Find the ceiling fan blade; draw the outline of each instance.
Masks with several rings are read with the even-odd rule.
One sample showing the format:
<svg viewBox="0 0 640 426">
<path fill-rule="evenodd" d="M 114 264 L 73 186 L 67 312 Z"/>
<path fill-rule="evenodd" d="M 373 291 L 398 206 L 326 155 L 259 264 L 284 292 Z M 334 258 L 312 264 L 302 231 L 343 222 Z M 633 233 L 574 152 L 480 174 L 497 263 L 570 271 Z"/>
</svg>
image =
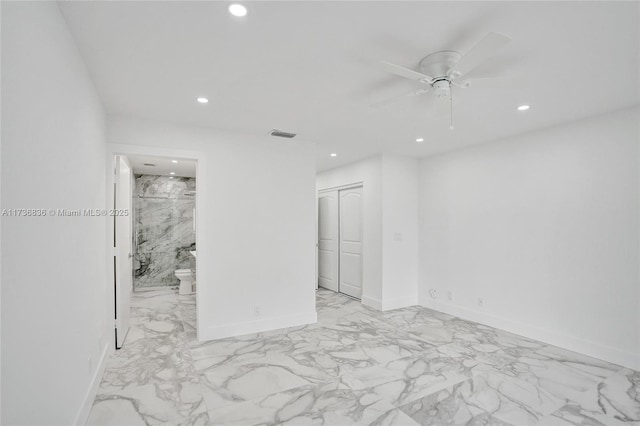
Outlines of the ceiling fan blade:
<svg viewBox="0 0 640 426">
<path fill-rule="evenodd" d="M 371 107 L 378 108 L 392 103 L 400 100 L 422 95 L 430 91 L 430 88 L 426 89 L 423 89 L 398 96 L 393 97 L 374 102 L 374 103 L 370 104 Z"/>
<path fill-rule="evenodd" d="M 424 74 L 403 67 L 386 61 L 381 61 L 381 64 L 385 70 L 401 77 L 417 81 L 424 81 L 431 82 L 433 78 Z"/>
<path fill-rule="evenodd" d="M 476 78 L 470 79 L 471 83 L 470 87 L 474 90 L 482 90 L 486 89 L 499 90 L 508 90 L 521 89 L 530 85 L 529 81 L 520 78 L 508 77 L 502 78 Z"/>
<path fill-rule="evenodd" d="M 465 55 L 455 64 L 449 72 L 449 76 L 454 75 L 460 76 L 464 76 L 475 68 L 499 49 L 509 43 L 512 39 L 507 36 L 502 34 L 492 32 L 488 34 L 481 40 Z"/>
<path fill-rule="evenodd" d="M 486 61 L 476 67 L 464 76 L 464 79 L 472 80 L 504 77 L 507 71 L 515 66 L 519 61 L 519 59 L 512 57 L 506 57 L 500 54 L 500 57 L 496 57 L 488 61 Z"/>
</svg>

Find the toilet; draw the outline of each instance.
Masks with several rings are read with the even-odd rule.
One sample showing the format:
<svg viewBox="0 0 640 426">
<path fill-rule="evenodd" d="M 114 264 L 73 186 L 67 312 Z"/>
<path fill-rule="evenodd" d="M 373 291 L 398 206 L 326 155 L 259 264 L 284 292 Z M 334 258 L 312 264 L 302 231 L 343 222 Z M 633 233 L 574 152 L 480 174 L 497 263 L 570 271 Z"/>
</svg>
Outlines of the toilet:
<svg viewBox="0 0 640 426">
<path fill-rule="evenodd" d="M 175 276 L 180 280 L 179 294 L 183 295 L 186 294 L 190 294 L 194 292 L 195 275 L 191 269 L 179 269 L 175 271 Z"/>
</svg>

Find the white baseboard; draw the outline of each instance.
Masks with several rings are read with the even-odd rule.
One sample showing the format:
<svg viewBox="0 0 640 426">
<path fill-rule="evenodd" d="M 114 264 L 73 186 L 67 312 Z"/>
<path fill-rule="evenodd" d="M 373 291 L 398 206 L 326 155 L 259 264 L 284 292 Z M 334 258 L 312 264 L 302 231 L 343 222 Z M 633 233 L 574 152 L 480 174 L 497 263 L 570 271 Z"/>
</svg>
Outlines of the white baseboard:
<svg viewBox="0 0 640 426">
<path fill-rule="evenodd" d="M 361 300 L 362 304 L 377 310 L 382 310 L 382 303 L 380 300 L 373 298 L 365 296 L 362 296 Z"/>
<path fill-rule="evenodd" d="M 92 378 L 89 388 L 86 393 L 81 407 L 74 422 L 74 425 L 82 426 L 86 425 L 94 401 L 106 367 L 107 356 L 111 353 L 110 346 L 113 342 L 108 341 L 103 350 L 96 370 Z"/>
<path fill-rule="evenodd" d="M 483 312 L 473 310 L 457 305 L 442 302 L 422 295 L 419 299 L 420 305 L 428 308 L 493 327 L 529 338 L 576 352 L 632 369 L 640 370 L 640 356 L 623 350 L 588 340 L 512 320 Z"/>
<path fill-rule="evenodd" d="M 318 314 L 314 311 L 309 313 L 296 314 L 278 317 L 264 318 L 258 320 L 228 324 L 217 326 L 199 329 L 198 338 L 201 341 L 212 340 L 267 331 L 284 328 L 316 323 Z"/>
<path fill-rule="evenodd" d="M 397 298 L 385 300 L 382 301 L 382 311 L 386 311 L 417 305 L 417 296 L 409 296 L 407 297 Z"/>
<path fill-rule="evenodd" d="M 392 299 L 388 300 L 381 300 L 369 297 L 363 296 L 361 300 L 362 304 L 381 311 L 387 311 L 400 308 L 417 305 L 417 298 L 412 296 Z"/>
</svg>

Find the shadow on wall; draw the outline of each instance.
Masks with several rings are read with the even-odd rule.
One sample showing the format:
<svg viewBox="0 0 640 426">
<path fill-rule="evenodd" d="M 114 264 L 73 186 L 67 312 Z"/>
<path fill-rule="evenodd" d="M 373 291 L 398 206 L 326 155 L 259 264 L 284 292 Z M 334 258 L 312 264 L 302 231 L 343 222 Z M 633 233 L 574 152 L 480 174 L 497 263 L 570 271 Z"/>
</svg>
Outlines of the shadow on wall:
<svg viewBox="0 0 640 426">
<path fill-rule="evenodd" d="M 134 290 L 156 287 L 180 285 L 174 273 L 178 269 L 195 269 L 195 259 L 189 252 L 195 249 L 195 234 L 193 226 L 193 213 L 195 206 L 195 198 L 193 194 L 196 188 L 196 178 L 159 176 L 155 175 L 135 175 L 134 210 Z"/>
</svg>

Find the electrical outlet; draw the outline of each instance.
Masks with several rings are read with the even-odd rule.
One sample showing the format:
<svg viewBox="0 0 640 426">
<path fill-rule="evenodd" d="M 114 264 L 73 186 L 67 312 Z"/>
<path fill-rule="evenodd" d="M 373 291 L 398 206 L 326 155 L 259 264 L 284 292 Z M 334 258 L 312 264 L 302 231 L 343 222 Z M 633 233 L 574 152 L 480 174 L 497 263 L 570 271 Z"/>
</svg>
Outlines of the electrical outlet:
<svg viewBox="0 0 640 426">
<path fill-rule="evenodd" d="M 261 311 L 260 306 L 256 305 L 254 307 L 254 315 L 258 317 L 261 315 Z"/>
<path fill-rule="evenodd" d="M 429 293 L 431 298 L 435 298 L 434 299 L 438 297 L 438 292 L 437 290 L 432 288 L 433 289 L 430 289 Z"/>
<path fill-rule="evenodd" d="M 478 304 L 481 308 L 482 307 L 484 306 L 484 302 L 483 298 L 478 298 Z"/>
<path fill-rule="evenodd" d="M 449 301 L 452 301 L 453 299 L 453 295 L 452 291 L 448 291 L 447 293 L 447 297 Z"/>
</svg>

